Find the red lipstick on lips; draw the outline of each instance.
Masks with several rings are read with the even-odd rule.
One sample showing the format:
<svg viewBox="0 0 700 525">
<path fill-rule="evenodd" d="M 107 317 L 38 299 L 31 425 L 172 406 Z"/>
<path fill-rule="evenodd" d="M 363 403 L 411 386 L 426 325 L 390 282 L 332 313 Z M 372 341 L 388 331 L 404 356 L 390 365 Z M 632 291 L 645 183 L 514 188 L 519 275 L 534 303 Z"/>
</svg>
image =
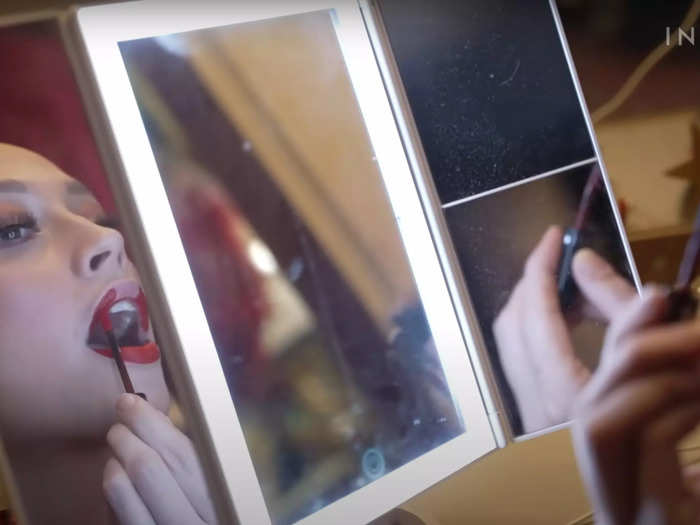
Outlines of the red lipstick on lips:
<svg viewBox="0 0 700 525">
<path fill-rule="evenodd" d="M 135 393 L 124 361 L 140 364 L 146 364 L 158 361 L 160 354 L 157 344 L 148 337 L 149 320 L 144 294 L 135 282 L 122 282 L 107 291 L 96 308 L 90 329 L 89 346 L 98 354 L 115 359 L 126 392 Z"/>
</svg>

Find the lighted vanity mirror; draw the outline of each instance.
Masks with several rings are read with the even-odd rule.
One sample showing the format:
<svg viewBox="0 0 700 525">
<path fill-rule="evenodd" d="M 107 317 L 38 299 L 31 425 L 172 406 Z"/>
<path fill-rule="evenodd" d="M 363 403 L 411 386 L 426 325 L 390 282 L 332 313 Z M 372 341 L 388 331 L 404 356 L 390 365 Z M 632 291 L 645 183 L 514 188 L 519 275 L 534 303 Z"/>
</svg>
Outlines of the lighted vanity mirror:
<svg viewBox="0 0 700 525">
<path fill-rule="evenodd" d="M 179 3 L 140 2 L 79 9 L 77 18 L 122 169 L 113 180 L 122 208 L 133 217 L 130 232 L 146 274 L 145 281 L 164 356 L 184 396 L 183 401 L 220 510 L 244 523 L 365 523 L 380 515 L 496 447 L 496 440 L 470 361 L 468 351 L 358 5 L 348 1 Z"/>
<path fill-rule="evenodd" d="M 34 150 L 80 181 L 68 192 L 78 224 L 122 239 L 97 211 L 120 212 L 127 249 L 142 279 L 155 332 L 137 361 L 125 359 L 152 406 L 167 411 L 169 390 L 184 414 L 184 430 L 194 441 L 222 524 L 367 523 L 501 445 L 565 425 L 574 399 L 597 366 L 605 322 L 590 318 L 581 288 L 572 280 L 573 254 L 590 246 L 618 272 L 632 295 L 638 279 L 553 1 L 527 4 L 513 0 L 296 0 L 285 2 L 180 2 L 152 0 L 82 8 L 67 16 L 30 19 L 0 28 L 0 46 L 9 49 L 0 65 L 9 81 L 0 122 L 0 140 Z M 96 370 L 81 373 L 103 397 L 79 395 L 75 405 L 63 395 L 23 395 L 29 383 L 3 380 L 4 399 L 60 399 L 70 418 L 55 417 L 59 427 L 76 414 L 110 414 L 127 381 L 120 380 L 118 344 L 111 354 L 101 347 L 85 349 Z M 15 209 L 23 197 L 3 191 L 2 262 L 8 290 L 30 266 L 22 256 L 48 236 L 26 236 L 38 227 Z M 51 166 L 34 155 L 4 147 L 3 158 L 25 159 L 0 177 L 31 176 L 25 166 Z M 24 474 L 13 452 L 13 424 L 3 422 L 4 455 L 18 480 Z M 99 444 L 114 418 L 101 418 Z M 74 190 L 91 205 L 73 206 Z M 16 236 L 40 241 L 22 245 Z M 159 383 L 149 390 L 149 372 Z"/>
</svg>

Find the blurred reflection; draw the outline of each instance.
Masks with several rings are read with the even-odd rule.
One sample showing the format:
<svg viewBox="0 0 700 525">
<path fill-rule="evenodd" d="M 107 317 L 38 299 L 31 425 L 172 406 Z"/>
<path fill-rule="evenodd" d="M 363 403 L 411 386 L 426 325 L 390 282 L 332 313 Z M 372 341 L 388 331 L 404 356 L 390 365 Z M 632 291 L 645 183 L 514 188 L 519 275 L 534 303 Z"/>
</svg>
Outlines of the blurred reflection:
<svg viewBox="0 0 700 525">
<path fill-rule="evenodd" d="M 292 523 L 464 432 L 462 421 L 452 401 L 344 63 L 328 11 L 123 43 L 121 48 L 199 292 L 273 522 Z"/>
<path fill-rule="evenodd" d="M 447 212 L 454 237 L 459 241 L 457 249 L 482 331 L 506 404 L 505 408 L 516 435 L 538 431 L 569 420 L 574 399 L 598 364 L 602 339 L 608 319 L 636 293 L 631 281 L 631 274 L 612 210 L 609 194 L 605 191 L 597 163 L 592 163 L 474 200 Z"/>
<path fill-rule="evenodd" d="M 498 356 L 516 401 L 524 432 L 529 433 L 566 422 L 571 418 L 577 396 L 589 380 L 597 363 L 585 362 L 581 354 L 586 351 L 597 356 L 602 343 L 594 339 L 578 349 L 573 338 L 574 330 L 586 324 L 598 324 L 607 323 L 624 310 L 635 295 L 635 288 L 612 268 L 605 260 L 589 249 L 580 250 L 572 257 L 571 280 L 579 291 L 573 299 L 556 286 L 557 262 L 561 257 L 563 242 L 566 246 L 566 233 L 553 226 L 545 234 L 528 258 L 523 275 L 494 324 L 493 330 L 498 349 Z"/>
</svg>

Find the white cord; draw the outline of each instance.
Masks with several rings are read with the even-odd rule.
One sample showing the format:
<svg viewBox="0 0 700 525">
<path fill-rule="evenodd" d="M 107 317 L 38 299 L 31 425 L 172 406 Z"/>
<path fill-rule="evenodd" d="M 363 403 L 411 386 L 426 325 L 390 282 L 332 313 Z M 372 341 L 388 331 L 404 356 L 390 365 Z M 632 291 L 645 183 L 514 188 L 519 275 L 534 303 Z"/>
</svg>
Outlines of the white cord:
<svg viewBox="0 0 700 525">
<path fill-rule="evenodd" d="M 592 113 L 592 119 L 594 123 L 598 123 L 608 117 L 620 108 L 628 99 L 651 70 L 671 51 L 678 45 L 681 30 L 688 33 L 700 17 L 700 0 L 695 0 L 691 6 L 682 23 L 679 28 L 671 36 L 669 43 L 667 38 L 653 50 L 639 65 L 615 95 L 611 99 Z"/>
</svg>

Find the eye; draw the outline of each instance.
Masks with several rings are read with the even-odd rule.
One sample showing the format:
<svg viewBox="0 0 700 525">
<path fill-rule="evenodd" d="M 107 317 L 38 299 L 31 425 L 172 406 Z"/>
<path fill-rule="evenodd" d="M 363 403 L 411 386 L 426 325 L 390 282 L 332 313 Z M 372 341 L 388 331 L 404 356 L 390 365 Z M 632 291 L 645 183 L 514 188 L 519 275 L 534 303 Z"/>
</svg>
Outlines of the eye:
<svg viewBox="0 0 700 525">
<path fill-rule="evenodd" d="M 30 239 L 39 232 L 39 230 L 36 219 L 30 215 L 21 215 L 16 217 L 11 217 L 4 220 L 0 219 L 0 247 L 18 244 Z"/>
</svg>

